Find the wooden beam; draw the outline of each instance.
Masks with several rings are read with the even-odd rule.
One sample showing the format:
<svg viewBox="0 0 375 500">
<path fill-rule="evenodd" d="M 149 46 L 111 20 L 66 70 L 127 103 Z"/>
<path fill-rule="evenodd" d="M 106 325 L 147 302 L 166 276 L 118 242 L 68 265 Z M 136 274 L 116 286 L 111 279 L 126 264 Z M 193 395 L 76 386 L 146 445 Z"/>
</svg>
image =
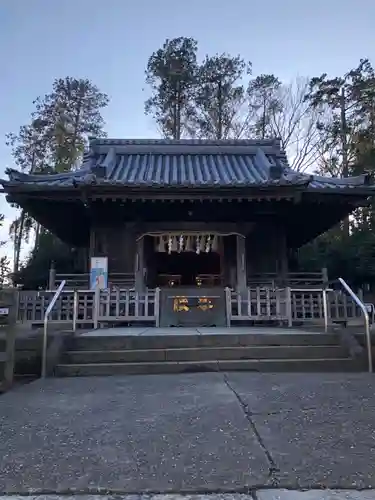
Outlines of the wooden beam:
<svg viewBox="0 0 375 500">
<path fill-rule="evenodd" d="M 240 223 L 222 222 L 200 222 L 186 221 L 168 222 L 157 221 L 153 222 L 140 222 L 137 226 L 137 231 L 138 235 L 146 233 L 159 232 L 174 232 L 179 231 L 183 232 L 194 231 L 209 232 L 234 233 L 247 234 L 253 227 L 255 223 L 249 222 Z"/>
<path fill-rule="evenodd" d="M 241 291 L 245 290 L 247 285 L 247 281 L 246 258 L 246 252 L 245 248 L 246 242 L 246 237 L 238 235 L 236 237 L 236 255 L 237 271 L 237 289 Z"/>
</svg>

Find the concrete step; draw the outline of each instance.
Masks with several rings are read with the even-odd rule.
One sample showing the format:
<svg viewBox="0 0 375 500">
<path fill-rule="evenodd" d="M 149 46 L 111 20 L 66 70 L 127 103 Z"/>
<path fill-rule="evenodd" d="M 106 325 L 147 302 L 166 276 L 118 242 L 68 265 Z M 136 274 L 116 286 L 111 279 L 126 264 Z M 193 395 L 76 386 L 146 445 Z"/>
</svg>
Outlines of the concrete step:
<svg viewBox="0 0 375 500">
<path fill-rule="evenodd" d="M 336 345 L 340 342 L 337 334 L 312 333 L 278 333 L 275 328 L 275 334 L 262 333 L 256 334 L 213 334 L 195 335 L 173 334 L 159 334 L 151 336 L 136 336 L 132 335 L 124 336 L 80 336 L 72 339 L 68 350 L 90 350 L 94 351 L 111 350 L 130 350 L 153 349 L 184 348 L 213 347 L 260 346 L 309 346 Z"/>
<path fill-rule="evenodd" d="M 241 371 L 268 372 L 338 372 L 361 371 L 363 368 L 356 362 L 351 359 L 334 358 L 330 359 L 326 358 L 306 359 L 278 359 L 256 360 L 227 360 L 215 361 L 211 360 L 201 361 L 166 361 L 162 363 L 156 362 L 110 363 L 70 364 L 61 364 L 57 366 L 56 373 L 57 376 L 97 376 L 120 375 L 153 374 L 179 373 Z"/>
<path fill-rule="evenodd" d="M 212 347 L 160 349 L 124 350 L 103 350 L 99 351 L 91 350 L 68 351 L 64 357 L 64 364 L 74 364 L 144 362 L 187 361 L 202 361 L 254 359 L 254 360 L 271 359 L 294 359 L 303 358 L 307 359 L 318 358 L 347 358 L 347 353 L 346 349 L 340 346 L 330 345 L 323 345 L 321 346 L 262 346 Z"/>
</svg>

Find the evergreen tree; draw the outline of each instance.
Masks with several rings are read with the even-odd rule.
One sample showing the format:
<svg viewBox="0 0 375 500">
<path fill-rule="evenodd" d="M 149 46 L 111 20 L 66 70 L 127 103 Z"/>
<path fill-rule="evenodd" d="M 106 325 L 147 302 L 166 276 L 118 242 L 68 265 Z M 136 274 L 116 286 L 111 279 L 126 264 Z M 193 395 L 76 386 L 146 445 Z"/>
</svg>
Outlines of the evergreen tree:
<svg viewBox="0 0 375 500">
<path fill-rule="evenodd" d="M 251 120 L 250 130 L 253 137 L 263 139 L 268 138 L 272 138 L 273 134 L 272 121 L 272 116 L 281 111 L 282 107 L 279 91 L 282 85 L 280 80 L 274 74 L 263 74 L 250 81 L 247 90 L 249 102 L 248 103 Z"/>
<path fill-rule="evenodd" d="M 12 149 L 12 153 L 16 166 L 29 173 L 49 173 L 67 171 L 75 167 L 82 156 L 84 148 L 90 136 L 99 137 L 105 135 L 103 130 L 104 124 L 101 112 L 108 104 L 109 100 L 107 95 L 102 93 L 90 80 L 67 77 L 62 79 L 56 79 L 53 84 L 52 91 L 43 97 L 39 97 L 34 101 L 35 109 L 32 114 L 30 124 L 21 126 L 17 134 L 11 133 L 7 135 L 7 143 Z M 35 231 L 35 248 L 38 247 L 42 229 L 23 209 L 10 226 L 10 236 L 14 244 L 14 274 L 19 270 L 22 243 L 28 241 L 31 229 Z"/>
<path fill-rule="evenodd" d="M 221 139 L 234 138 L 240 136 L 244 128 L 242 112 L 244 107 L 245 89 L 241 82 L 246 71 L 251 73 L 251 63 L 247 63 L 239 56 L 233 57 L 227 54 L 211 56 L 207 56 L 199 68 L 197 74 L 197 82 L 195 88 L 194 103 L 195 111 L 190 120 L 191 134 L 202 138 Z"/>
<path fill-rule="evenodd" d="M 186 131 L 189 119 L 194 112 L 193 100 L 197 76 L 197 42 L 191 38 L 180 37 L 170 40 L 166 40 L 162 47 L 153 53 L 148 61 L 146 72 L 146 83 L 150 85 L 152 94 L 145 103 L 145 113 L 153 116 L 163 136 L 167 138 L 180 139 Z"/>
<path fill-rule="evenodd" d="M 90 80 L 67 77 L 63 79 L 56 79 L 53 84 L 52 92 L 37 100 L 35 116 L 39 118 L 44 125 L 44 134 L 48 149 L 49 163 L 54 171 L 65 171 L 73 169 L 82 157 L 83 152 L 90 136 L 99 137 L 104 135 L 104 121 L 101 113 L 109 102 L 108 96 L 100 91 Z"/>
</svg>

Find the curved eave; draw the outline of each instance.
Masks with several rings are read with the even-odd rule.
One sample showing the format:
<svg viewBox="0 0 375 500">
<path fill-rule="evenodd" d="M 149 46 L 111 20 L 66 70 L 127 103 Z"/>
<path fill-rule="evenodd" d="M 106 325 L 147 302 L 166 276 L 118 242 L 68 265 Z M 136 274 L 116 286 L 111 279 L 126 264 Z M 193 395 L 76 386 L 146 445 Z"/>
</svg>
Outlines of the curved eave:
<svg viewBox="0 0 375 500">
<path fill-rule="evenodd" d="M 266 179 L 256 182 L 239 178 L 227 177 L 217 181 L 204 182 L 202 178 L 198 181 L 180 182 L 172 181 L 168 183 L 154 182 L 149 179 L 133 179 L 127 181 L 119 179 L 105 178 L 103 170 L 98 171 L 93 165 L 86 161 L 80 170 L 57 174 L 27 174 L 14 170 L 8 170 L 9 180 L 0 180 L 5 192 L 12 197 L 21 196 L 25 197 L 38 195 L 50 198 L 67 192 L 73 197 L 80 197 L 84 190 L 86 195 L 123 197 L 130 196 L 160 197 L 164 194 L 169 197 L 186 196 L 200 196 L 204 195 L 223 197 L 231 195 L 238 196 L 253 196 L 257 193 L 269 196 L 277 193 L 282 196 L 301 192 L 309 196 L 323 196 L 330 195 L 365 199 L 375 195 L 375 186 L 368 185 L 369 179 L 367 174 L 349 178 L 330 178 L 294 172 L 289 168 L 284 169 L 282 176 L 276 179 Z"/>
<path fill-rule="evenodd" d="M 89 239 L 90 215 L 87 211 L 83 203 L 78 200 L 75 202 L 68 202 L 64 200 L 56 200 L 52 199 L 48 200 L 36 198 L 11 199 L 11 201 L 18 204 L 31 216 L 44 227 L 60 238 L 63 241 L 74 246 L 80 246 L 84 247 L 88 245 Z"/>
<path fill-rule="evenodd" d="M 305 179 L 292 180 L 286 179 L 265 181 L 256 183 L 252 182 L 228 182 L 224 184 L 219 182 L 191 183 L 174 183 L 164 184 L 145 182 L 147 181 L 137 183 L 107 180 L 101 179 L 96 180 L 92 179 L 88 181 L 77 178 L 72 179 L 68 178 L 64 182 L 58 179 L 49 178 L 47 182 L 39 181 L 35 181 L 21 182 L 0 180 L 5 192 L 13 191 L 22 192 L 40 191 L 49 192 L 77 189 L 81 188 L 98 189 L 105 191 L 112 190 L 118 191 L 125 190 L 135 190 L 139 191 L 148 190 L 161 190 L 165 191 L 190 189 L 199 190 L 212 189 L 216 190 L 235 189 L 260 189 L 279 188 L 308 187 L 309 181 Z"/>
</svg>

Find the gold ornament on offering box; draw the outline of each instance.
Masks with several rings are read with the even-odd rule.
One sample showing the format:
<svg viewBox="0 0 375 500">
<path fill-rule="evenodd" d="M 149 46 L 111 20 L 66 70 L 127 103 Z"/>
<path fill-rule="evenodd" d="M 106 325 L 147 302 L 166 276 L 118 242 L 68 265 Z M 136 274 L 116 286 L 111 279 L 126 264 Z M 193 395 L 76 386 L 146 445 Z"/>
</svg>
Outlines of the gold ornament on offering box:
<svg viewBox="0 0 375 500">
<path fill-rule="evenodd" d="M 191 311 L 192 307 L 189 303 L 188 297 L 179 296 L 174 298 L 173 305 L 173 312 L 186 312 Z M 214 307 L 213 301 L 208 297 L 199 297 L 197 303 L 196 307 L 202 311 L 207 311 L 213 309 Z"/>
</svg>

